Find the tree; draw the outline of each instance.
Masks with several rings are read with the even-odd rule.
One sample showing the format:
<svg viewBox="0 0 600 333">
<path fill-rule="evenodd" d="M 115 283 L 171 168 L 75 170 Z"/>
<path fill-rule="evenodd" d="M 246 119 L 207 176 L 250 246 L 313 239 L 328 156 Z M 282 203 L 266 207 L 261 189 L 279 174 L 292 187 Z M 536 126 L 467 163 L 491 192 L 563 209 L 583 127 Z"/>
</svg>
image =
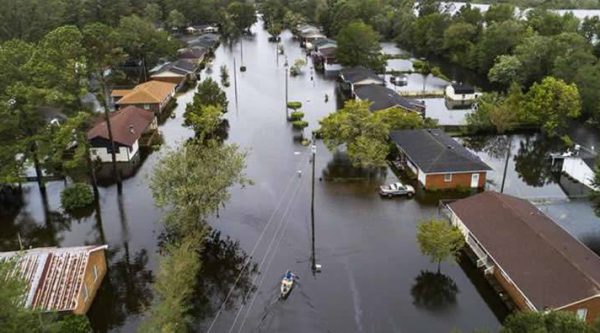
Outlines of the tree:
<svg viewBox="0 0 600 333">
<path fill-rule="evenodd" d="M 452 24 L 444 30 L 443 39 L 444 39 L 443 46 L 449 53 L 448 55 L 450 60 L 455 63 L 459 63 L 464 59 L 468 59 L 468 57 L 471 53 L 474 46 L 475 39 L 478 37 L 479 29 L 478 27 L 472 24 L 464 22 L 458 22 Z"/>
<path fill-rule="evenodd" d="M 246 2 L 242 2 L 234 1 L 228 5 L 227 10 L 231 17 L 235 25 L 239 31 L 248 31 L 253 24 L 257 22 L 256 11 L 254 5 L 250 3 Z"/>
<path fill-rule="evenodd" d="M 429 55 L 439 55 L 443 53 L 444 47 L 444 34 L 450 22 L 448 15 L 443 13 L 434 13 L 424 16 L 420 16 L 414 23 L 411 30 L 412 34 L 411 43 L 418 53 Z"/>
<path fill-rule="evenodd" d="M 496 58 L 494 66 L 489 70 L 488 75 L 488 79 L 492 82 L 500 84 L 504 87 L 508 87 L 514 82 L 518 83 L 522 83 L 522 69 L 523 65 L 519 59 L 515 56 L 511 55 L 501 55 Z"/>
<path fill-rule="evenodd" d="M 484 17 L 487 24 L 490 25 L 493 23 L 501 23 L 510 20 L 514 19 L 515 15 L 515 7 L 510 4 L 504 4 L 501 3 L 497 4 L 492 4 L 485 13 Z"/>
<path fill-rule="evenodd" d="M 213 105 L 202 105 L 198 107 L 192 104 L 189 104 L 184 115 L 185 120 L 184 125 L 192 128 L 196 134 L 197 137 L 201 142 L 210 137 L 219 129 L 223 122 L 223 113 L 221 107 Z"/>
<path fill-rule="evenodd" d="M 552 38 L 535 34 L 526 38 L 515 48 L 514 53 L 521 63 L 522 65 L 522 76 L 527 85 L 540 80 L 549 73 L 552 67 L 553 59 L 552 55 L 553 51 Z"/>
<path fill-rule="evenodd" d="M 422 75 L 423 79 L 423 84 L 422 89 L 424 93 L 426 89 L 426 81 L 429 75 L 431 74 L 432 70 L 428 62 L 426 61 L 419 60 L 415 60 L 414 59 L 413 64 L 414 71 Z"/>
<path fill-rule="evenodd" d="M 593 65 L 587 65 L 583 66 L 577 70 L 574 80 L 580 92 L 582 105 L 582 110 L 585 116 L 590 118 L 597 123 L 600 122 L 600 107 L 598 103 L 600 99 L 600 64 Z"/>
<path fill-rule="evenodd" d="M 212 78 L 207 78 L 198 85 L 197 90 L 194 96 L 193 101 L 193 105 L 198 107 L 211 105 L 216 106 L 221 108 L 222 112 L 227 112 L 228 103 L 226 94 Z"/>
<path fill-rule="evenodd" d="M 493 23 L 482 34 L 481 39 L 477 45 L 474 52 L 475 62 L 480 73 L 487 73 L 493 65 L 496 58 L 501 55 L 506 54 L 510 54 L 514 48 L 518 45 L 525 36 L 526 32 L 525 25 L 521 22 L 512 20 L 508 20 L 500 23 Z"/>
<path fill-rule="evenodd" d="M 147 20 L 153 23 L 155 23 L 159 22 L 162 18 L 162 11 L 159 5 L 155 3 L 148 3 L 144 8 L 143 13 L 143 17 Z"/>
<path fill-rule="evenodd" d="M 567 128 L 569 119 L 573 119 L 579 117 L 581 113 L 581 102 L 578 90 L 576 84 L 567 84 L 563 81 L 550 77 L 546 77 L 539 83 L 535 83 L 524 97 L 522 109 L 524 114 L 523 121 L 532 123 L 538 125 L 550 136 L 560 135 Z"/>
<path fill-rule="evenodd" d="M 591 196 L 592 200 L 594 203 L 595 207 L 595 211 L 598 216 L 600 216 L 600 161 L 599 159 L 596 163 L 594 178 L 592 182 L 592 185 L 597 189 L 593 191 L 592 190 Z"/>
<path fill-rule="evenodd" d="M 116 67 L 127 57 L 120 46 L 120 36 L 116 30 L 106 25 L 98 23 L 93 23 L 83 27 L 84 45 L 88 62 L 87 67 L 88 73 L 96 79 L 100 88 L 96 93 L 104 111 L 104 120 L 106 123 L 109 140 L 112 147 L 111 151 L 113 176 L 117 184 L 119 193 L 122 190 L 121 177 L 117 167 L 116 150 L 110 118 L 110 113 L 112 101 L 110 86 L 115 77 Z M 94 165 L 90 165 L 91 171 Z M 95 185 L 94 186 L 95 192 L 97 192 Z"/>
<path fill-rule="evenodd" d="M 448 221 L 435 219 L 431 219 L 422 223 L 417 226 L 417 240 L 422 253 L 430 257 L 431 261 L 438 263 L 438 274 L 440 271 L 440 266 L 442 261 L 456 258 L 459 252 L 463 247 L 465 243 L 465 239 L 458 228 L 450 225 Z"/>
<path fill-rule="evenodd" d="M 504 323 L 500 333 L 526 333 L 530 332 L 549 333 L 560 333 L 564 332 L 583 333 L 593 333 L 592 329 L 583 321 L 579 319 L 572 313 L 564 311 L 551 311 L 546 313 L 538 312 L 518 312 L 508 316 Z"/>
<path fill-rule="evenodd" d="M 373 69 L 381 69 L 383 66 L 383 61 L 380 54 L 381 48 L 379 44 L 379 36 L 372 28 L 361 21 L 355 21 L 341 29 L 337 37 L 338 47 L 336 55 L 339 62 L 345 66 L 362 66 Z"/>
<path fill-rule="evenodd" d="M 174 9 L 170 11 L 166 21 L 168 26 L 175 29 L 179 29 L 185 26 L 186 22 L 186 18 L 185 18 L 184 14 L 175 9 Z"/>
</svg>

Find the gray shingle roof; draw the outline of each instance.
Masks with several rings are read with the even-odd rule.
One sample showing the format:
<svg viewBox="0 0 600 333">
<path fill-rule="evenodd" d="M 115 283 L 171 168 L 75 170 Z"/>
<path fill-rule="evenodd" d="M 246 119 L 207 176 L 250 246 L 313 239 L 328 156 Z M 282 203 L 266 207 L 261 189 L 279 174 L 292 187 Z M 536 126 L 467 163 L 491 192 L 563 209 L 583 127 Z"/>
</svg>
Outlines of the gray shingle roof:
<svg viewBox="0 0 600 333">
<path fill-rule="evenodd" d="M 395 91 L 380 85 L 365 85 L 354 88 L 356 96 L 362 100 L 368 100 L 372 102 L 369 108 L 372 112 L 383 110 L 394 107 L 399 107 L 409 111 L 419 112 L 423 107 L 419 102 L 405 98 L 396 93 Z"/>
<path fill-rule="evenodd" d="M 381 78 L 373 71 L 364 67 L 358 66 L 359 67 L 345 68 L 340 71 L 340 75 L 343 80 L 352 83 L 356 83 L 368 79 L 376 80 L 383 84 L 384 82 L 382 78 Z"/>
<path fill-rule="evenodd" d="M 409 158 L 415 164 L 425 173 L 436 173 L 461 172 L 491 170 L 489 166 L 440 129 L 418 129 L 414 130 L 409 130 L 393 131 L 389 136 L 395 144 L 402 149 Z"/>
</svg>

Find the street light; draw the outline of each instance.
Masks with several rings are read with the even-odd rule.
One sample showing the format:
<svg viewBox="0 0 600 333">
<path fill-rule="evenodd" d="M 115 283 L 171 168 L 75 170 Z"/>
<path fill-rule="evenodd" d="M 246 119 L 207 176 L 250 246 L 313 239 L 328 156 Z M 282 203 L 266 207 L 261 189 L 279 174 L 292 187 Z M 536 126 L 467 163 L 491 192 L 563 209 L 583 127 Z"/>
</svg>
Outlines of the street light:
<svg viewBox="0 0 600 333">
<path fill-rule="evenodd" d="M 316 152 L 317 148 L 314 139 L 314 134 L 313 137 L 313 143 L 311 147 L 312 159 L 312 179 L 311 202 L 311 212 L 312 246 L 312 258 L 311 267 L 313 274 L 317 271 L 316 259 L 315 248 L 315 218 L 314 209 L 315 187 L 315 172 L 316 156 Z"/>
<path fill-rule="evenodd" d="M 285 57 L 285 61 L 284 65 L 285 69 L 285 105 L 286 115 L 286 119 L 289 119 L 288 110 L 288 71 L 289 67 L 287 55 Z"/>
</svg>

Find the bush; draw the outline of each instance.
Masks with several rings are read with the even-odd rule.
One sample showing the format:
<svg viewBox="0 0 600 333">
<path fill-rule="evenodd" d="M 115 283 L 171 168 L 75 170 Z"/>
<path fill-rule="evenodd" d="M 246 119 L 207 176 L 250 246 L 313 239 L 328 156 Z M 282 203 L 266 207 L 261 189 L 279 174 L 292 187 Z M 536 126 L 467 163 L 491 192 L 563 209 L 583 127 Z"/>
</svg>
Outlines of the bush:
<svg viewBox="0 0 600 333">
<path fill-rule="evenodd" d="M 304 116 L 304 113 L 299 111 L 295 111 L 290 114 L 290 118 L 293 122 L 294 121 L 302 120 Z"/>
<path fill-rule="evenodd" d="M 297 120 L 292 122 L 292 125 L 294 129 L 302 130 L 308 126 L 309 125 L 307 121 L 299 120 Z"/>
<path fill-rule="evenodd" d="M 66 188 L 65 188 L 61 194 L 61 204 L 64 209 L 68 211 L 83 208 L 90 206 L 94 202 L 94 198 L 91 187 L 89 185 L 82 183 L 76 183 Z"/>
<path fill-rule="evenodd" d="M 291 109 L 296 110 L 300 109 L 302 107 L 302 103 L 297 101 L 291 101 L 287 103 L 287 107 Z"/>
</svg>

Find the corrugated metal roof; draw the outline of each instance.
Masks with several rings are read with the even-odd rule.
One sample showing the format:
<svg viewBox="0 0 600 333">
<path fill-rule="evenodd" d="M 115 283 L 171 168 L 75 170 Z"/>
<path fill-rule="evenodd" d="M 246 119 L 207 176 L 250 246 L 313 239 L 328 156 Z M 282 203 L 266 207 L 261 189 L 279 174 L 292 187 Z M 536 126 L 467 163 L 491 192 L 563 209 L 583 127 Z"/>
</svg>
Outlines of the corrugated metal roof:
<svg viewBox="0 0 600 333">
<path fill-rule="evenodd" d="M 101 246 L 87 246 L 63 248 L 39 248 L 22 251 L 6 252 L 0 253 L 0 261 L 16 259 L 16 268 L 19 274 L 24 278 L 28 285 L 25 306 L 44 311 L 69 311 L 75 309 L 77 305 L 77 296 L 82 286 L 85 270 L 91 252 L 107 249 L 107 245 Z"/>
</svg>

